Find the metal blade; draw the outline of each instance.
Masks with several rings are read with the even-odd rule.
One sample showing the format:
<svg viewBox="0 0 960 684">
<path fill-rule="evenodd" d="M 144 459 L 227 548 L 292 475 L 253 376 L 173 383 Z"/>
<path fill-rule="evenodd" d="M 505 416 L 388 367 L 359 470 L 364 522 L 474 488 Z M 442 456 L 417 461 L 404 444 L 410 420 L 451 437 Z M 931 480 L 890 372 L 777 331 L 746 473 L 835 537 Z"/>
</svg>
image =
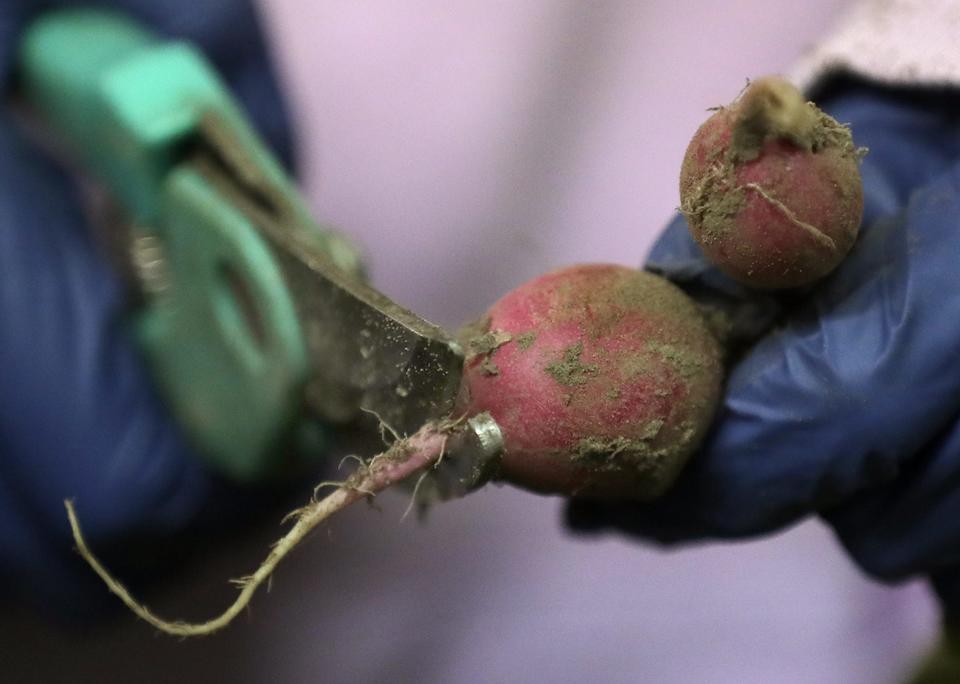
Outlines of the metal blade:
<svg viewBox="0 0 960 684">
<path fill-rule="evenodd" d="M 276 254 L 302 323 L 314 369 L 305 393 L 308 405 L 327 421 L 342 421 L 352 418 L 361 409 L 376 415 L 382 422 L 400 433 L 412 433 L 428 420 L 451 414 L 459 387 L 463 362 L 462 348 L 446 331 L 424 320 L 366 284 L 359 275 L 336 263 L 336 234 L 319 231 L 304 207 L 292 201 L 288 194 L 275 191 L 275 185 L 259 165 L 244 157 L 244 145 L 232 144 L 230 128 L 211 114 L 201 122 L 202 140 L 197 143 L 194 165 L 253 221 Z"/>
</svg>

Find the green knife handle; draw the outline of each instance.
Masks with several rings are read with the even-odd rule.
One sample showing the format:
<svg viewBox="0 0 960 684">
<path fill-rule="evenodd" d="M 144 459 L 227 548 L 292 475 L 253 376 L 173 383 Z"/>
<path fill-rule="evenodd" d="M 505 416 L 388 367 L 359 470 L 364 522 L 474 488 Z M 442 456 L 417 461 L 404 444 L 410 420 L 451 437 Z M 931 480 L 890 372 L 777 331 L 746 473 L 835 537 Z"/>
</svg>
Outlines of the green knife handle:
<svg viewBox="0 0 960 684">
<path fill-rule="evenodd" d="M 303 392 L 311 373 L 303 331 L 281 267 L 255 222 L 238 209 L 236 201 L 218 182 L 230 174 L 216 167 L 204 174 L 196 159 L 203 154 L 204 126 L 214 119 L 231 153 L 245 160 L 257 180 L 286 208 L 292 224 L 327 244 L 341 245 L 312 221 L 295 187 L 257 136 L 203 55 L 185 42 L 159 40 L 121 15 L 93 9 L 67 9 L 44 14 L 25 31 L 20 52 L 20 82 L 25 98 L 108 187 L 135 224 L 134 245 L 149 244 L 155 278 L 144 305 L 134 316 L 134 328 L 162 393 L 195 445 L 218 468 L 237 479 L 254 481 L 277 467 L 277 444 L 303 427 Z M 356 255 L 343 247 L 348 258 Z"/>
<path fill-rule="evenodd" d="M 162 41 L 122 15 L 88 8 L 55 11 L 41 16 L 25 31 L 20 48 L 20 83 L 27 100 L 41 111 L 45 119 L 105 182 L 137 223 L 153 225 L 161 211 L 162 185 L 170 169 L 180 161 L 205 112 L 213 111 L 230 124 L 256 161 L 278 184 L 286 181 L 282 170 L 256 137 L 214 71 L 198 51 L 184 41 Z"/>
<path fill-rule="evenodd" d="M 121 16 L 97 11 L 73 10 L 42 15 L 27 31 L 21 44 L 20 76 L 29 100 L 42 109 L 54 127 L 72 141 L 99 141 L 105 134 L 102 110 L 100 80 L 109 69 L 133 55 L 156 44 L 154 37 L 139 26 Z"/>
</svg>

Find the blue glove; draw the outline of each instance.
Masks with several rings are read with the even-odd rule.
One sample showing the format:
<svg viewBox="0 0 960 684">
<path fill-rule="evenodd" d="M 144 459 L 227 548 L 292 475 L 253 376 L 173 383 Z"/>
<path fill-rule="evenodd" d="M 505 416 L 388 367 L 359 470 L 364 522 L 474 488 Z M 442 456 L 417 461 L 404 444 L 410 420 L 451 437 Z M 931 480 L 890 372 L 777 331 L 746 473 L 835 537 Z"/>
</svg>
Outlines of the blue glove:
<svg viewBox="0 0 960 684">
<path fill-rule="evenodd" d="M 580 534 L 612 529 L 667 544 L 710 538 L 741 538 L 769 533 L 813 513 L 825 518 L 859 566 L 878 579 L 892 581 L 920 573 L 931 576 L 947 608 L 960 612 L 960 366 L 955 355 L 960 344 L 960 99 L 955 92 L 882 89 L 849 80 L 837 83 L 821 101 L 828 113 L 852 126 L 856 143 L 871 149 L 862 165 L 866 204 L 861 236 L 849 257 L 832 276 L 806 293 L 782 297 L 752 295 L 706 264 L 680 217 L 674 221 L 652 251 L 649 267 L 668 275 L 697 298 L 732 311 L 741 331 L 777 324 L 748 350 L 730 372 L 724 400 L 708 439 L 669 494 L 652 504 L 573 502 L 567 510 L 568 525 Z"/>
<path fill-rule="evenodd" d="M 23 139 L 6 111 L 0 110 L 0 581 L 0 588 L 61 616 L 84 619 L 114 601 L 73 549 L 62 501 L 73 497 L 90 544 L 128 578 L 134 569 L 126 549 L 145 546 L 144 539 L 171 538 L 189 528 L 191 534 L 214 528 L 228 515 L 227 502 L 240 498 L 190 451 L 156 395 L 143 363 L 123 325 L 125 302 L 120 283 L 95 248 L 81 212 L 75 189 L 58 168 Z M 198 1 L 119 0 L 102 4 L 128 13 L 160 34 L 185 38 L 200 46 L 219 69 L 267 142 L 289 164 L 291 146 L 285 114 L 254 11 L 247 0 Z M 0 14 L 0 77 L 8 92 L 13 86 L 17 38 L 28 21 L 50 2 L 7 0 Z"/>
</svg>

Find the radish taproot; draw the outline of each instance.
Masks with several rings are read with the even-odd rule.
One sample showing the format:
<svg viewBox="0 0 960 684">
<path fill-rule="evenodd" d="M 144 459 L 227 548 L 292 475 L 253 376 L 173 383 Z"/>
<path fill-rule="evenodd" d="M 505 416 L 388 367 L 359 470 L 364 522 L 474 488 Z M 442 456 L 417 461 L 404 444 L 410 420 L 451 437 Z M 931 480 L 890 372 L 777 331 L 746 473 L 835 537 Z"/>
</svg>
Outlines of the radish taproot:
<svg viewBox="0 0 960 684">
<path fill-rule="evenodd" d="M 794 86 L 776 76 L 752 81 L 734 103 L 718 109 L 697 131 L 686 150 L 680 177 L 681 207 L 692 235 L 710 261 L 734 279 L 755 288 L 774 289 L 803 286 L 821 279 L 839 264 L 854 244 L 862 216 L 863 194 L 858 162 L 864 151 L 855 147 L 850 130 L 807 101 Z"/>
<path fill-rule="evenodd" d="M 554 271 L 518 287 L 493 305 L 479 326 L 474 325 L 468 347 L 473 353 L 466 362 L 461 403 L 463 413 L 489 412 L 500 425 L 504 440 L 500 478 L 534 491 L 584 497 L 650 499 L 660 495 L 672 483 L 705 434 L 719 398 L 722 370 L 719 347 L 693 302 L 674 285 L 654 274 L 614 265 L 582 265 Z"/>
</svg>

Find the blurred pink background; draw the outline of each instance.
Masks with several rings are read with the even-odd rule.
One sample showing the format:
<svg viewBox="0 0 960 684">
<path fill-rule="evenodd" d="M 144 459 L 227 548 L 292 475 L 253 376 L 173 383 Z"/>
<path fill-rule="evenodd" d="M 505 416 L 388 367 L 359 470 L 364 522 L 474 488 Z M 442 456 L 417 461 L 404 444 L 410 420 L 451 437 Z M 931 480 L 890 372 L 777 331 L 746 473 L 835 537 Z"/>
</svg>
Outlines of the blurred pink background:
<svg viewBox="0 0 960 684">
<path fill-rule="evenodd" d="M 376 285 L 399 301 L 438 323 L 453 326 L 477 315 L 505 291 L 539 272 L 574 261 L 613 261 L 637 266 L 677 203 L 677 173 L 686 142 L 710 106 L 730 101 L 748 77 L 785 70 L 846 3 L 837 0 L 779 3 L 750 0 L 724 3 L 544 0 L 410 0 L 403 2 L 285 0 L 263 5 L 297 121 L 305 187 L 318 216 L 339 226 L 365 245 Z M 811 521 L 769 540 L 666 552 L 618 538 L 571 539 L 560 526 L 561 501 L 495 487 L 435 510 L 424 525 L 399 518 L 408 501 L 402 493 L 381 497 L 379 513 L 361 506 L 312 539 L 276 576 L 271 593 L 257 597 L 250 618 L 209 640 L 180 644 L 129 618 L 79 639 L 52 632 L 26 615 L 0 623 L 2 642 L 25 645 L 5 668 L 8 681 L 112 681 L 135 681 L 339 682 L 895 682 L 934 635 L 935 607 L 921 584 L 886 589 L 861 577 L 820 522 Z M 247 572 L 280 528 L 266 524 L 251 541 L 211 553 L 210 565 L 189 569 L 182 583 L 151 599 L 162 614 L 202 617 L 199 605 L 225 599 L 222 580 Z M 32 657 L 54 649 L 61 658 Z"/>
</svg>

